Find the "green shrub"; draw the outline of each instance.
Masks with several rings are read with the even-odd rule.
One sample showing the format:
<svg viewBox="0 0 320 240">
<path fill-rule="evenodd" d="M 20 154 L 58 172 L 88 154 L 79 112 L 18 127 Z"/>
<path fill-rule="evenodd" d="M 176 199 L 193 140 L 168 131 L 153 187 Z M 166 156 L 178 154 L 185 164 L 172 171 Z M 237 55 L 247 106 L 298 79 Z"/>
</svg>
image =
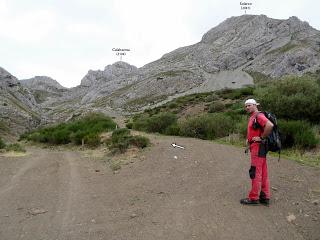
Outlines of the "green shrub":
<svg viewBox="0 0 320 240">
<path fill-rule="evenodd" d="M 225 106 L 223 102 L 217 101 L 218 102 L 214 102 L 210 104 L 208 112 L 210 113 L 219 112 L 223 111 L 225 108 Z"/>
<path fill-rule="evenodd" d="M 177 119 L 176 115 L 172 113 L 160 113 L 160 114 L 153 116 L 149 119 L 148 124 L 148 128 L 147 130 L 151 132 L 155 132 L 164 133 L 167 128 L 171 125 L 175 123 L 176 123 Z"/>
<path fill-rule="evenodd" d="M 260 101 L 262 106 L 265 110 L 273 112 L 277 117 L 290 120 L 307 120 L 311 122 L 318 123 L 320 116 L 320 86 L 316 82 L 316 81 L 306 76 L 301 77 L 288 77 L 282 80 L 276 81 L 266 87 L 262 88 L 257 88 L 255 94 Z"/>
<path fill-rule="evenodd" d="M 159 114 L 148 117 L 143 116 L 133 121 L 133 129 L 150 132 L 153 132 L 164 133 L 169 126 L 175 123 L 176 123 L 177 119 L 176 115 L 172 113 L 159 113 Z"/>
<path fill-rule="evenodd" d="M 50 128 L 47 129 L 43 129 L 33 132 L 26 134 L 27 135 L 23 137 L 27 140 L 30 141 L 31 141 L 43 143 L 47 143 L 49 142 L 49 138 L 51 138 L 50 129 Z"/>
<path fill-rule="evenodd" d="M 254 87 L 250 87 L 252 86 L 248 87 L 240 88 L 239 90 L 242 97 L 246 96 L 250 96 L 254 94 Z"/>
<path fill-rule="evenodd" d="M 235 129 L 236 129 L 235 132 L 239 134 L 240 134 L 241 137 L 246 138 L 247 136 L 248 117 L 246 116 L 242 116 L 236 121 L 234 122 L 236 122 Z"/>
<path fill-rule="evenodd" d="M 234 131 L 235 127 L 234 123 L 231 117 L 225 114 L 221 113 L 216 113 L 214 114 L 207 114 L 197 117 L 190 118 L 180 124 L 181 135 L 183 136 L 194 137 L 202 139 L 214 139 L 226 136 Z"/>
<path fill-rule="evenodd" d="M 128 129 L 132 129 L 133 127 L 133 122 L 130 122 L 126 124 L 126 126 Z"/>
<path fill-rule="evenodd" d="M 6 146 L 6 145 L 2 138 L 0 138 L 0 149 L 4 149 Z"/>
<path fill-rule="evenodd" d="M 85 137 L 88 133 L 89 135 L 88 131 L 81 129 L 78 130 L 74 129 L 75 130 L 71 132 L 69 136 L 71 141 L 72 142 L 77 145 L 81 145 L 84 140 Z"/>
<path fill-rule="evenodd" d="M 114 130 L 112 134 L 112 139 L 116 140 L 125 136 L 129 136 L 130 134 L 130 130 L 126 128 L 121 128 Z"/>
<path fill-rule="evenodd" d="M 97 146 L 98 142 L 100 142 L 99 135 L 104 131 L 111 130 L 115 128 L 116 124 L 111 118 L 100 114 L 93 113 L 93 114 L 88 115 L 81 119 L 66 123 L 62 123 L 58 125 L 41 129 L 28 134 L 21 135 L 20 138 L 29 140 L 37 142 L 55 144 L 66 144 L 72 142 L 76 144 L 82 144 L 82 141 L 91 146 Z"/>
<path fill-rule="evenodd" d="M 113 150 L 113 152 L 119 151 L 121 153 L 127 152 L 126 151 L 129 147 L 129 143 L 128 139 L 124 139 L 124 141 L 115 143 L 114 142 L 111 146 L 111 150 Z"/>
<path fill-rule="evenodd" d="M 85 144 L 91 147 L 95 147 L 99 146 L 101 141 L 100 136 L 98 133 L 89 133 L 91 134 L 87 134 L 84 138 L 84 144 Z"/>
<path fill-rule="evenodd" d="M 143 116 L 138 117 L 140 118 L 133 119 L 132 129 L 143 131 L 147 131 L 148 121 L 149 117 Z"/>
<path fill-rule="evenodd" d="M 119 151 L 122 153 L 124 153 L 126 151 L 130 144 L 130 138 L 131 138 L 130 134 L 130 130 L 126 128 L 120 128 L 122 129 L 117 129 L 113 131 L 111 139 L 111 144 L 110 142 L 109 148 L 114 151 L 114 152 Z"/>
<path fill-rule="evenodd" d="M 161 109 L 161 107 L 157 107 L 155 108 L 146 110 L 145 112 L 149 114 L 149 116 L 150 116 L 160 113 Z"/>
<path fill-rule="evenodd" d="M 219 96 L 215 93 L 213 93 L 209 95 L 205 98 L 205 102 L 211 102 L 215 101 L 219 99 Z"/>
<path fill-rule="evenodd" d="M 245 88 L 234 89 L 230 89 L 228 88 L 217 91 L 217 94 L 221 97 L 225 99 L 239 99 L 248 96 L 253 95 L 254 91 L 254 88 L 252 87 L 243 87 Z"/>
<path fill-rule="evenodd" d="M 168 105 L 169 109 L 173 109 L 178 107 L 178 104 L 174 102 L 172 102 Z"/>
<path fill-rule="evenodd" d="M 302 149 L 307 148 L 313 148 L 317 145 L 318 141 L 318 140 L 315 133 L 312 128 L 312 127 L 308 122 L 302 121 L 298 121 L 290 120 L 292 121 L 279 120 L 278 122 L 279 128 L 281 135 L 281 139 L 283 147 L 283 148 L 287 148 L 294 147 Z"/>
<path fill-rule="evenodd" d="M 26 152 L 26 151 L 20 144 L 16 143 L 12 144 L 7 145 L 5 149 L 6 149 L 6 151 L 22 152 Z"/>
<path fill-rule="evenodd" d="M 225 89 L 222 89 L 218 91 L 216 91 L 216 94 L 221 97 L 225 99 L 229 98 L 229 97 L 232 93 L 232 89 L 227 88 L 223 88 Z"/>
<path fill-rule="evenodd" d="M 175 123 L 171 125 L 167 128 L 166 129 L 164 133 L 165 135 L 178 136 L 180 135 L 180 128 L 178 124 L 176 123 Z"/>
<path fill-rule="evenodd" d="M 22 134 L 19 136 L 18 142 L 19 141 L 26 140 L 30 140 L 27 138 L 29 138 L 30 132 L 26 132 Z"/>
<path fill-rule="evenodd" d="M 139 148 L 144 148 L 148 146 L 150 142 L 148 138 L 141 136 L 134 136 L 130 135 L 130 130 L 125 128 L 121 128 L 123 129 L 118 129 L 112 132 L 111 140 L 108 146 L 111 151 L 116 152 L 124 153 L 129 147 L 131 145 L 135 146 Z"/>
<path fill-rule="evenodd" d="M 150 140 L 147 138 L 143 136 L 132 136 L 129 141 L 130 141 L 130 144 L 135 146 L 139 148 L 143 148 L 147 147 L 150 143 Z"/>
<path fill-rule="evenodd" d="M 70 131 L 64 128 L 60 129 L 58 129 L 52 133 L 52 138 L 49 138 L 49 143 L 58 144 L 66 144 L 70 142 L 71 142 L 70 137 Z"/>
</svg>

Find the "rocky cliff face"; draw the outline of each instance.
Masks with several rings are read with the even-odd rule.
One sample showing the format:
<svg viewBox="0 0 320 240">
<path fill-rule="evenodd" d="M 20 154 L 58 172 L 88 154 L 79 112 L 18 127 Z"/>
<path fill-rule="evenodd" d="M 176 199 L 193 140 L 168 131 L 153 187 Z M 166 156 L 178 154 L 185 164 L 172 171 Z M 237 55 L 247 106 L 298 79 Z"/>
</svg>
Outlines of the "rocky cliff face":
<svg viewBox="0 0 320 240">
<path fill-rule="evenodd" d="M 97 97 L 105 96 L 110 94 L 116 90 L 134 83 L 138 81 L 141 77 L 138 72 L 138 68 L 134 66 L 124 62 L 116 62 L 115 64 L 109 65 L 105 67 L 104 71 L 99 70 L 95 71 L 90 70 L 84 78 L 82 79 L 81 84 L 82 87 L 89 87 L 87 92 L 82 99 L 81 102 L 83 104 L 94 101 Z"/>
<path fill-rule="evenodd" d="M 271 19 L 263 15 L 257 16 L 251 15 L 245 15 L 240 17 L 233 17 L 228 19 L 204 35 L 200 43 L 208 46 L 211 52 L 211 64 L 207 61 L 204 62 L 208 71 L 214 71 L 224 69 L 233 69 L 240 68 L 247 71 L 254 71 L 263 73 L 272 77 L 280 77 L 287 74 L 301 74 L 307 71 L 313 71 L 319 68 L 320 64 L 319 52 L 320 48 L 320 32 L 314 29 L 306 22 L 302 22 L 296 17 L 291 17 L 286 20 Z M 202 58 L 209 60 L 206 56 Z"/>
<path fill-rule="evenodd" d="M 45 76 L 36 76 L 33 78 L 21 80 L 20 81 L 21 85 L 29 89 L 38 104 L 40 104 L 46 101 L 50 101 L 53 97 L 53 101 L 54 100 L 62 96 L 69 91 L 68 89 L 62 86 L 55 80 L 49 77 Z"/>
<path fill-rule="evenodd" d="M 300 21 L 297 17 L 292 17 L 287 20 L 282 20 L 272 19 L 262 15 L 244 15 L 239 17 L 231 17 L 209 31 L 203 36 L 201 41 L 194 45 L 181 48 L 164 55 L 161 59 L 147 65 L 143 68 L 145 71 L 163 68 L 165 68 L 168 61 L 172 67 L 193 67 L 198 68 L 208 73 L 216 73 L 221 71 L 241 69 L 246 70 L 257 71 L 273 77 L 278 77 L 288 74 L 300 74 L 320 67 L 319 51 L 320 45 L 320 32 L 310 27 L 308 23 Z"/>
<path fill-rule="evenodd" d="M 124 80 L 129 77 L 136 74 L 138 69 L 134 66 L 124 62 L 119 61 L 111 65 L 106 66 L 104 70 L 103 71 L 99 70 L 95 71 L 91 70 L 89 70 L 87 74 L 81 81 L 81 85 L 89 87 L 93 85 L 98 85 L 114 81 L 118 82 L 122 82 L 118 79 L 123 79 Z"/>
<path fill-rule="evenodd" d="M 33 96 L 27 88 L 23 87 L 17 79 L 4 69 L 0 67 L 0 135 L 4 136 L 9 135 L 16 135 L 28 130 L 32 129 L 40 124 L 42 119 L 41 114 L 41 109 L 37 105 L 35 100 Z"/>
<path fill-rule="evenodd" d="M 21 84 L 29 88 L 35 89 L 38 90 L 55 91 L 63 89 L 67 89 L 66 88 L 62 86 L 55 80 L 49 77 L 45 76 L 35 76 L 35 77 L 28 79 L 24 79 L 20 80 Z"/>
<path fill-rule="evenodd" d="M 183 47 L 166 54 L 160 59 L 146 65 L 138 70 L 139 79 L 135 84 L 113 91 L 109 98 L 97 91 L 94 101 L 102 97 L 109 104 L 116 108 L 126 108 L 130 110 L 139 109 L 142 105 L 152 104 L 170 97 L 196 92 L 210 91 L 225 88 L 235 88 L 254 83 L 247 73 L 254 72 L 259 72 L 272 77 L 279 77 L 289 74 L 302 74 L 308 71 L 314 71 L 320 68 L 320 32 L 312 28 L 307 22 L 303 22 L 295 17 L 284 20 L 271 19 L 263 15 L 244 15 L 239 17 L 231 17 L 209 31 L 204 35 L 199 43 L 189 46 Z"/>
</svg>

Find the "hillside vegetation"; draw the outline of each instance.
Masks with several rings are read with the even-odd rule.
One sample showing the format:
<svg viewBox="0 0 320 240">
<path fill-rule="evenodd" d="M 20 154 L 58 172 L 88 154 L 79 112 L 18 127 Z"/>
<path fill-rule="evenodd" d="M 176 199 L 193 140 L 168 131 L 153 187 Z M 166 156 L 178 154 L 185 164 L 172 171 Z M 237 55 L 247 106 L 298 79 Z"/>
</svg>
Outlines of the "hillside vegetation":
<svg viewBox="0 0 320 240">
<path fill-rule="evenodd" d="M 150 143 L 149 139 L 143 136 L 132 136 L 129 129 L 125 128 L 117 129 L 117 125 L 111 118 L 100 113 L 91 113 L 80 119 L 58 124 L 54 126 L 38 129 L 32 132 L 21 135 L 20 140 L 24 139 L 29 141 L 41 143 L 59 145 L 71 143 L 77 145 L 85 145 L 89 147 L 97 147 L 102 144 L 104 144 L 110 149 L 112 153 L 124 153 L 131 146 L 141 149 L 147 147 Z M 112 133 L 109 137 L 102 139 L 100 134 L 112 131 Z M 0 149 L 7 147 L 0 137 Z"/>
<path fill-rule="evenodd" d="M 91 146 L 96 146 L 100 144 L 100 136 L 99 136 L 102 132 L 106 132 L 112 130 L 116 128 L 116 123 L 109 117 L 105 116 L 102 114 L 91 114 L 81 119 L 72 121 L 45 128 L 39 129 L 32 132 L 21 135 L 21 139 L 25 139 L 31 141 L 43 143 L 56 144 L 64 144 L 73 143 L 77 145 L 84 144 Z"/>
<path fill-rule="evenodd" d="M 261 104 L 261 110 L 274 113 L 278 119 L 278 123 L 281 133 L 283 148 L 292 152 L 297 150 L 301 153 L 312 150 L 313 151 L 319 146 L 319 142 L 320 86 L 320 72 L 299 77 L 295 76 L 290 76 L 270 81 L 265 80 L 253 87 L 247 87 L 239 89 L 224 89 L 219 91 L 190 95 L 178 98 L 159 107 L 145 110 L 144 112 L 133 116 L 127 124 L 127 127 L 148 132 L 157 132 L 162 134 L 192 137 L 210 140 L 217 140 L 237 144 L 243 144 L 245 141 L 248 116 L 244 109 L 244 100 L 250 98 L 256 98 Z M 320 165 L 320 154 L 316 155 L 317 160 L 314 165 Z"/>
</svg>

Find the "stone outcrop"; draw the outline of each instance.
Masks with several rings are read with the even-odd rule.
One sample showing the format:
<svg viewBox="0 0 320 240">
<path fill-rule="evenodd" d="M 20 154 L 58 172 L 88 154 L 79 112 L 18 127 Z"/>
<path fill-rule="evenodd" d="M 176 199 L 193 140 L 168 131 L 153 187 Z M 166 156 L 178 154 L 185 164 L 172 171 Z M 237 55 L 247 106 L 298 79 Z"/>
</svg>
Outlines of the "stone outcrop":
<svg viewBox="0 0 320 240">
<path fill-rule="evenodd" d="M 252 78 L 246 73 L 259 72 L 274 78 L 289 74 L 300 75 L 309 71 L 314 71 L 320 68 L 320 32 L 311 27 L 308 23 L 300 20 L 296 17 L 292 17 L 286 20 L 271 19 L 263 15 L 244 15 L 237 17 L 231 17 L 207 32 L 202 38 L 200 42 L 190 46 L 182 47 L 166 54 L 158 60 L 144 66 L 131 74 L 127 74 L 125 79 L 134 84 L 125 83 L 125 86 L 118 82 L 119 78 L 114 79 L 114 82 L 110 82 L 106 85 L 100 82 L 99 88 L 91 89 L 90 97 L 85 97 L 81 103 L 89 103 L 105 101 L 105 103 L 119 109 L 126 108 L 130 110 L 139 109 L 142 105 L 153 104 L 175 95 L 179 96 L 193 92 L 217 90 L 223 88 L 236 88 L 253 83 Z"/>
<path fill-rule="evenodd" d="M 46 101 L 55 101 L 56 99 L 61 97 L 69 91 L 68 89 L 62 86 L 55 80 L 49 77 L 45 76 L 36 76 L 33 78 L 21 80 L 20 79 L 20 83 L 25 87 L 28 88 L 33 95 L 37 103 L 40 104 Z"/>
<path fill-rule="evenodd" d="M 6 137 L 6 135 L 17 135 L 22 133 L 27 130 L 30 130 L 36 127 L 40 124 L 42 120 L 40 107 L 36 103 L 35 99 L 28 89 L 22 86 L 18 79 L 2 68 L 0 68 L 0 135 Z"/>
</svg>

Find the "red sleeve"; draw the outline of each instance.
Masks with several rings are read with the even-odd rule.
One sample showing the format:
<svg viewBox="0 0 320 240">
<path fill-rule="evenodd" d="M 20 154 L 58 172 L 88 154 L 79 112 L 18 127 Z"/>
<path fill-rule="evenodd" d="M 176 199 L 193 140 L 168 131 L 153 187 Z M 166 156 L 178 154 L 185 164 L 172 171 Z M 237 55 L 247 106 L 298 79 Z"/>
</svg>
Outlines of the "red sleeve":
<svg viewBox="0 0 320 240">
<path fill-rule="evenodd" d="M 263 113 L 260 113 L 259 115 L 258 113 L 257 120 L 260 126 L 262 126 L 264 128 L 266 124 L 269 120 L 267 119 Z"/>
</svg>

